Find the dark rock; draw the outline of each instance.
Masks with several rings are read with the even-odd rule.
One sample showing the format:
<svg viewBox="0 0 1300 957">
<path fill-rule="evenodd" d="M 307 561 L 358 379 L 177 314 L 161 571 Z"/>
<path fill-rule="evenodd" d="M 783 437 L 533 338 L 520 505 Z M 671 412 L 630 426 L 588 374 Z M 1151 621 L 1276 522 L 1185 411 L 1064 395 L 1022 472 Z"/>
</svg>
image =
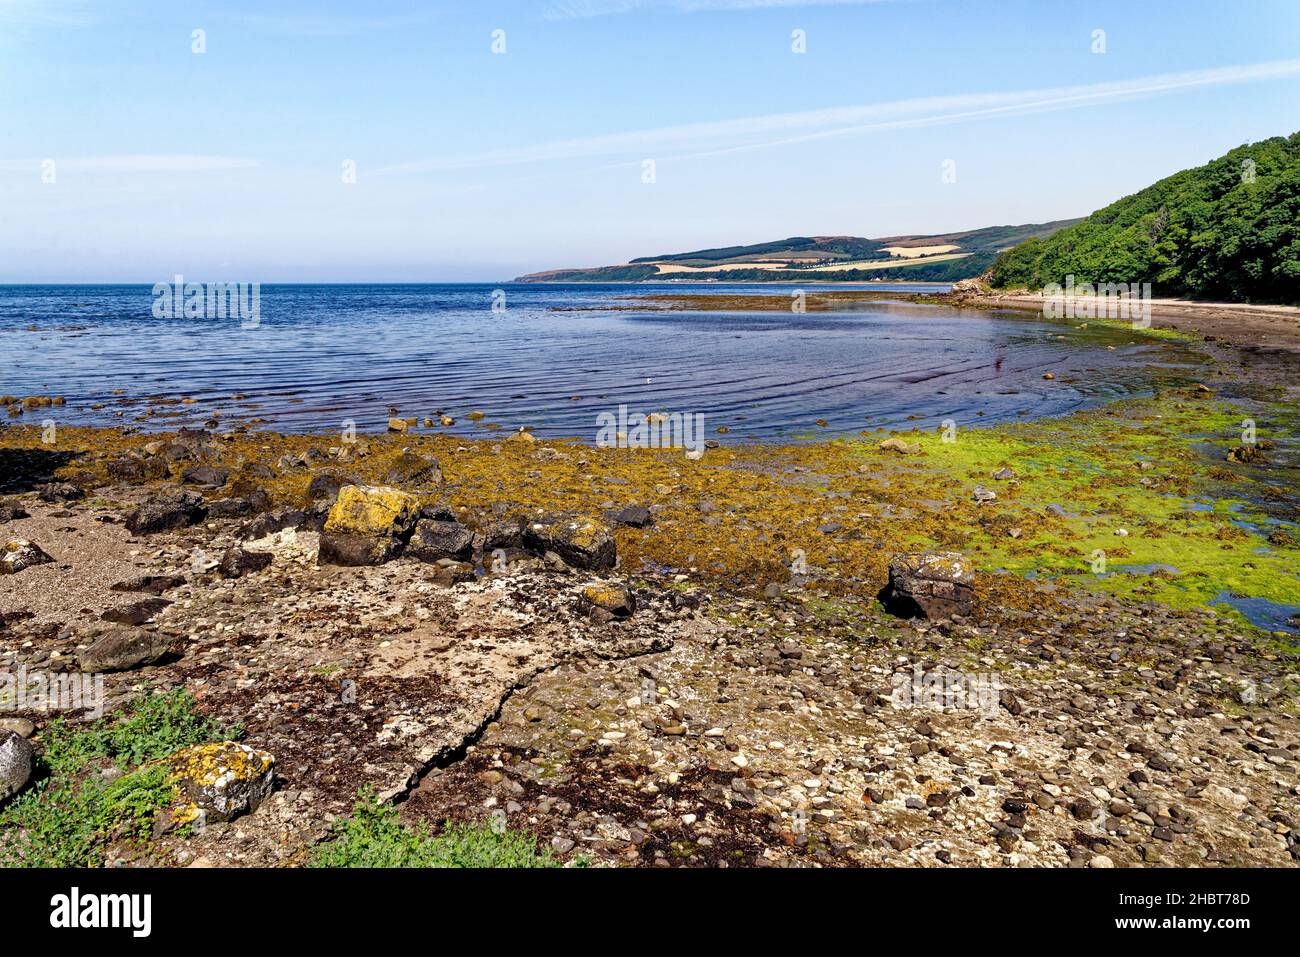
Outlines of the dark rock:
<svg viewBox="0 0 1300 957">
<path fill-rule="evenodd" d="M 133 534 L 148 534 L 163 530 L 187 527 L 202 522 L 208 513 L 203 498 L 194 492 L 178 489 L 168 489 L 156 494 L 144 502 L 126 518 L 126 526 Z"/>
<path fill-rule="evenodd" d="M 263 570 L 271 565 L 273 557 L 269 552 L 250 552 L 237 545 L 229 548 L 225 551 L 217 568 L 218 574 L 225 578 L 235 579 L 256 571 Z"/>
<path fill-rule="evenodd" d="M 15 502 L 4 501 L 0 501 L 0 524 L 29 517 L 25 509 Z"/>
<path fill-rule="evenodd" d="M 140 625 L 150 620 L 172 603 L 168 600 L 158 597 L 142 599 L 127 604 L 108 609 L 101 614 L 101 620 L 129 625 Z"/>
<path fill-rule="evenodd" d="M 520 548 L 523 543 L 523 533 L 522 522 L 517 519 L 500 519 L 485 526 L 482 531 L 483 537 L 483 549 L 489 552 L 497 550 L 508 550 Z"/>
<path fill-rule="evenodd" d="M 304 528 L 318 531 L 324 519 L 320 512 L 284 507 L 259 515 L 240 529 L 238 535 L 244 541 L 259 539 L 283 530 L 291 528 L 295 529 Z M 310 526 L 319 520 L 320 524 L 316 524 L 314 530 Z"/>
<path fill-rule="evenodd" d="M 325 472 L 313 476 L 307 491 L 307 500 L 311 502 L 323 501 L 332 506 L 337 499 L 339 491 L 344 485 L 355 484 L 355 480 L 338 474 Z"/>
<path fill-rule="evenodd" d="M 208 503 L 208 518 L 215 519 L 245 517 L 253 514 L 264 505 L 256 501 L 251 497 L 234 497 L 212 501 Z M 269 496 L 265 497 L 269 500 Z"/>
<path fill-rule="evenodd" d="M 105 470 L 108 477 L 119 483 L 136 484 L 167 478 L 168 473 L 167 463 L 157 458 L 146 459 L 136 455 L 128 455 L 112 461 L 106 465 Z"/>
<path fill-rule="evenodd" d="M 158 595 L 165 591 L 185 584 L 185 578 L 179 576 L 157 575 L 144 575 L 118 582 L 110 586 L 111 590 L 122 592 L 140 592 Z"/>
<path fill-rule="evenodd" d="M 437 461 L 411 452 L 403 452 L 391 463 L 384 477 L 385 482 L 393 485 L 423 487 L 440 485 L 444 479 Z"/>
<path fill-rule="evenodd" d="M 40 487 L 38 495 L 41 500 L 48 503 L 75 501 L 84 498 L 85 492 L 76 485 L 66 482 L 53 482 Z"/>
<path fill-rule="evenodd" d="M 230 475 L 229 469 L 206 465 L 201 465 L 184 470 L 181 477 L 183 483 L 209 488 L 220 488 L 226 484 Z"/>
<path fill-rule="evenodd" d="M 165 656 L 171 643 L 169 638 L 156 632 L 139 628 L 126 627 L 111 630 L 99 637 L 87 648 L 78 654 L 78 664 L 82 672 L 88 673 L 124 671 L 155 663 Z"/>
<path fill-rule="evenodd" d="M 890 563 L 888 584 L 880 596 L 888 611 L 903 617 L 924 617 L 931 620 L 947 619 L 954 615 L 969 615 L 973 609 L 974 593 L 974 574 L 970 563 L 957 552 L 905 555 L 894 558 Z"/>
<path fill-rule="evenodd" d="M 468 559 L 473 547 L 473 534 L 469 529 L 455 521 L 440 521 L 423 519 L 418 522 L 406 548 L 406 554 L 421 561 L 432 562 L 445 558 L 456 559 Z"/>
<path fill-rule="evenodd" d="M 589 517 L 569 518 L 547 518 L 531 522 L 524 528 L 523 539 L 525 547 L 538 554 L 553 552 L 569 565 L 584 569 L 608 569 L 616 565 L 616 544 L 610 529 L 602 523 Z"/>
<path fill-rule="evenodd" d="M 637 505 L 631 505 L 624 508 L 613 517 L 614 525 L 644 528 L 653 525 L 653 517 L 648 507 Z"/>
</svg>

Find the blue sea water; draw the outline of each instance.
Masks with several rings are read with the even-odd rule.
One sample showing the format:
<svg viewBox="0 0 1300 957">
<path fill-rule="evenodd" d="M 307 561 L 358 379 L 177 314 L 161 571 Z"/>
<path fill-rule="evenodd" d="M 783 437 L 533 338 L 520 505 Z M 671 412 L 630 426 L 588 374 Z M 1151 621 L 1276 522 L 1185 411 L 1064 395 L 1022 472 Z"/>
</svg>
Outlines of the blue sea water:
<svg viewBox="0 0 1300 957">
<path fill-rule="evenodd" d="M 65 424 L 129 425 L 152 431 L 200 424 L 216 413 L 223 429 L 243 423 L 279 431 L 334 432 L 352 419 L 360 432 L 381 431 L 393 406 L 403 417 L 448 414 L 457 421 L 448 431 L 478 436 L 525 426 L 540 436 L 594 440 L 601 412 L 676 412 L 704 414 L 706 434 L 728 440 L 776 441 L 885 427 L 933 426 L 950 417 L 962 425 L 1062 413 L 1195 375 L 1195 359 L 1173 344 L 1136 337 L 1126 329 L 1049 322 L 1021 312 L 994 313 L 882 300 L 829 313 L 665 311 L 620 308 L 644 293 L 789 295 L 793 286 L 675 283 L 658 285 L 263 285 L 256 328 L 235 318 L 155 318 L 150 286 L 0 286 L 0 393 L 64 395 L 67 405 L 46 412 Z M 190 404 L 158 404 L 184 397 Z"/>
</svg>

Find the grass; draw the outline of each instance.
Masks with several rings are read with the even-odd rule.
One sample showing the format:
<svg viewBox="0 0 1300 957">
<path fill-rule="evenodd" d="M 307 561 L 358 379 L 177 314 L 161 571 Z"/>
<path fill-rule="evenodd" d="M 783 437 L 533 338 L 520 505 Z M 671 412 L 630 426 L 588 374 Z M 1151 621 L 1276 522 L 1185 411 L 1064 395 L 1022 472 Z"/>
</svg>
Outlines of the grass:
<svg viewBox="0 0 1300 957">
<path fill-rule="evenodd" d="M 446 824 L 441 835 L 432 835 L 424 825 L 414 828 L 400 824 L 396 807 L 376 801 L 371 790 L 363 789 L 359 794 L 351 817 L 336 823 L 334 837 L 315 848 L 309 866 L 325 868 L 554 868 L 562 866 L 547 849 L 538 849 L 535 837 L 526 833 L 508 830 L 498 832 L 489 827 Z"/>
<path fill-rule="evenodd" d="M 158 812 L 175 798 L 167 766 L 156 762 L 187 746 L 239 736 L 240 728 L 221 730 L 212 720 L 194 712 L 193 700 L 183 688 L 161 694 L 149 694 L 128 708 L 85 727 L 74 726 L 65 719 L 54 720 L 36 739 L 40 746 L 34 776 L 39 780 L 0 811 L 0 865 L 14 867 L 101 867 L 108 847 L 116 842 L 138 843 L 149 837 Z M 125 773 L 111 780 L 100 773 L 109 768 Z"/>
</svg>

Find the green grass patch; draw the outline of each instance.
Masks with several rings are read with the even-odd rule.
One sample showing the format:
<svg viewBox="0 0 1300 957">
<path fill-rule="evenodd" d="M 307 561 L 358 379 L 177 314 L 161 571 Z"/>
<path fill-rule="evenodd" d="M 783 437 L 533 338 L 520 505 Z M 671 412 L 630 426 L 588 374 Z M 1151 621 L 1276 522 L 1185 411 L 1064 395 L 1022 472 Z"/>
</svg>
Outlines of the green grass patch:
<svg viewBox="0 0 1300 957">
<path fill-rule="evenodd" d="M 397 868 L 553 868 L 562 866 L 547 849 L 539 849 L 535 837 L 526 833 L 508 830 L 498 832 L 487 826 L 446 825 L 442 833 L 435 836 L 423 825 L 413 828 L 400 824 L 396 807 L 376 801 L 371 790 L 363 789 L 359 795 L 352 816 L 336 823 L 334 836 L 314 850 L 309 866 L 329 868 L 370 867 Z"/>
<path fill-rule="evenodd" d="M 183 688 L 162 694 L 149 694 L 128 708 L 84 727 L 58 718 L 39 734 L 35 784 L 0 810 L 0 867 L 93 867 L 103 865 L 106 848 L 118 841 L 138 843 L 149 838 L 156 815 L 175 797 L 167 767 L 156 762 L 187 746 L 238 737 L 241 729 L 221 729 L 212 720 L 196 713 L 190 696 Z"/>
</svg>

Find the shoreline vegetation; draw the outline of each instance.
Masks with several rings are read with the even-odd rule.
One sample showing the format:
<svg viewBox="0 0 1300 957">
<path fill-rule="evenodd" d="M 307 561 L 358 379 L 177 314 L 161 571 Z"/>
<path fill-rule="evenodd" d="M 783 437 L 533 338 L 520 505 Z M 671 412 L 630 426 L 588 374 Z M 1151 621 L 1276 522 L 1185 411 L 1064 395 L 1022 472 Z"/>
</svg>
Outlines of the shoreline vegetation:
<svg viewBox="0 0 1300 957">
<path fill-rule="evenodd" d="M 21 421 L 0 430 L 1 535 L 12 572 L 0 578 L 0 668 L 29 672 L 105 671 L 104 733 L 127 727 L 154 743 L 118 772 L 61 757 L 67 733 L 50 712 L 0 699 L 0 736 L 31 751 L 31 779 L 0 812 L 9 865 L 35 864 L 41 834 L 86 862 L 207 866 L 502 863 L 574 866 L 1001 866 L 1286 865 L 1300 860 L 1295 823 L 1300 604 L 1295 395 L 1254 346 L 1296 347 L 1260 323 L 1291 320 L 1243 306 L 1186 317 L 1186 304 L 1158 305 L 1147 335 L 1178 335 L 1206 355 L 1205 382 L 1055 418 L 941 432 L 903 429 L 782 445 L 721 445 L 694 461 L 673 450 L 603 449 L 526 435 L 480 440 L 411 431 L 341 440 L 338 436 L 192 431 L 138 435 L 118 429 L 60 428 L 54 445 Z M 185 693 L 183 726 L 201 726 L 197 760 L 165 755 L 168 730 L 140 728 L 140 693 Z M 204 808 L 212 748 L 234 767 L 243 802 L 193 828 L 182 797 Z M 650 296 L 659 308 L 789 308 L 789 297 Z M 935 593 L 901 560 L 919 554 L 948 577 Z M 852 308 L 859 293 L 808 293 L 808 309 Z M 997 689 L 993 709 L 973 710 L 962 692 L 973 684 Z M 1027 304 L 958 294 L 937 301 L 995 308 Z"/>
<path fill-rule="evenodd" d="M 553 270 L 521 277 L 515 281 L 673 281 L 673 277 L 707 281 L 784 283 L 906 281 L 963 283 L 981 279 L 1000 290 L 1043 289 L 1071 282 L 1155 288 L 1163 294 L 1210 302 L 1249 302 L 1300 305 L 1300 132 L 1243 145 L 1200 167 L 1184 170 L 1079 219 L 992 228 L 932 236 L 906 236 L 875 240 L 856 237 L 796 237 L 775 242 L 635 259 L 625 264 L 584 269 Z"/>
</svg>

